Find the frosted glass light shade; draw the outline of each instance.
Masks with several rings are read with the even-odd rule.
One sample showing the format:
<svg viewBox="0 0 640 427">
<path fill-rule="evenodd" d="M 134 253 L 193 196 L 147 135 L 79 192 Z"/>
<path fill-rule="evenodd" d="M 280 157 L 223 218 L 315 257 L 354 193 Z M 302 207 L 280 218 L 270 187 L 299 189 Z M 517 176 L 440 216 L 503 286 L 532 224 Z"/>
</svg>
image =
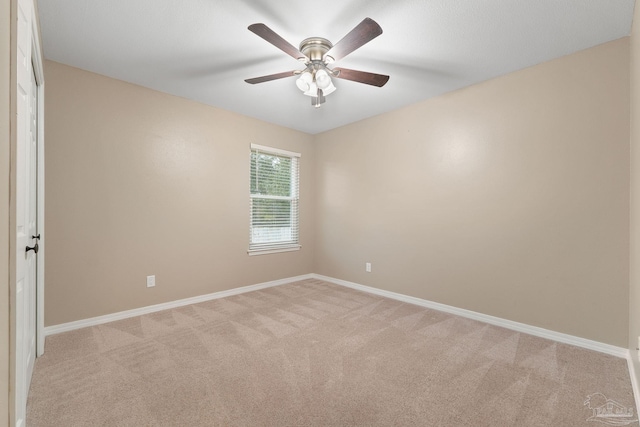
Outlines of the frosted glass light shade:
<svg viewBox="0 0 640 427">
<path fill-rule="evenodd" d="M 311 74 L 307 71 L 304 71 L 296 81 L 296 85 L 301 91 L 305 92 L 310 91 L 312 83 L 315 87 L 315 84 L 313 84 L 313 78 Z"/>
<path fill-rule="evenodd" d="M 312 81 L 309 85 L 309 89 L 308 90 L 304 92 L 304 95 L 315 97 L 317 96 L 317 92 L 318 88 L 315 82 Z"/>
<path fill-rule="evenodd" d="M 319 88 L 324 90 L 329 87 L 332 83 L 331 79 L 327 72 L 323 69 L 319 69 L 321 70 L 316 71 L 315 77 L 316 83 L 318 87 Z"/>
<path fill-rule="evenodd" d="M 331 80 L 329 80 L 329 85 L 325 88 L 323 88 L 323 95 L 326 96 L 332 93 L 336 90 L 336 88 L 333 84 Z"/>
</svg>

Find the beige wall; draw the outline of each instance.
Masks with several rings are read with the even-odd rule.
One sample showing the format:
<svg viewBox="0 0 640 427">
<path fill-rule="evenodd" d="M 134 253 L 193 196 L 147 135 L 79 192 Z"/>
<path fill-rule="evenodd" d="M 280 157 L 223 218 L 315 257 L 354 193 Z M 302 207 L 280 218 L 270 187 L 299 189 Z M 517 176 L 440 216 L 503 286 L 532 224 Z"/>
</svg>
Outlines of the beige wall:
<svg viewBox="0 0 640 427">
<path fill-rule="evenodd" d="M 635 382 L 640 383 L 640 368 L 638 347 L 640 336 L 640 8 L 637 4 L 634 11 L 634 20 L 630 42 L 630 103 L 631 107 L 630 134 L 630 163 L 631 167 L 630 204 L 630 285 L 629 308 L 629 347 L 636 374 Z"/>
<path fill-rule="evenodd" d="M 313 186 L 314 172 L 312 136 L 53 62 L 46 62 L 45 126 L 46 144 L 46 237 L 47 251 L 45 325 L 52 325 L 313 272 L 314 209 Z M 248 230 L 249 152 L 250 142 L 301 152 L 301 251 L 248 257 Z M 146 275 L 156 274 L 156 288 L 146 288 Z"/>
<path fill-rule="evenodd" d="M 629 146 L 629 39 L 622 39 L 314 137 L 52 62 L 46 62 L 47 272 L 46 326 L 311 272 L 315 272 L 619 346 L 628 345 Z M 302 252 L 252 257 L 246 256 L 247 238 L 248 145 L 253 142 L 302 152 Z M 145 275 L 157 274 L 157 288 L 145 288 Z M 364 262 L 373 262 L 373 273 L 364 273 Z"/>
<path fill-rule="evenodd" d="M 9 301 L 10 295 L 9 285 L 10 271 L 9 255 L 10 247 L 9 242 L 10 180 L 10 174 L 11 108 L 10 88 L 11 26 L 11 0 L 0 0 L 0 243 L 0 382 L 0 425 L 9 425 L 9 413 L 10 329 Z"/>
<path fill-rule="evenodd" d="M 446 304 L 610 344 L 626 347 L 628 341 L 629 149 L 629 40 L 625 38 L 319 135 L 316 139 L 317 226 L 316 267 L 317 273 Z M 365 262 L 372 262 L 373 273 L 365 273 Z"/>
</svg>

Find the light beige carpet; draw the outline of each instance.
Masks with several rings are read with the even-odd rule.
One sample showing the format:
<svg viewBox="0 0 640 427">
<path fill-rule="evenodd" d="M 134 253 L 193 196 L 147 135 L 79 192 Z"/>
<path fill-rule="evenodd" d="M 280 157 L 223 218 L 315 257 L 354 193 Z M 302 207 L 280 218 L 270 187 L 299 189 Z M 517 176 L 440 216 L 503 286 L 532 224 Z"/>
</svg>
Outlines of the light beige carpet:
<svg viewBox="0 0 640 427">
<path fill-rule="evenodd" d="M 28 405 L 28 426 L 489 426 L 597 426 L 609 421 L 635 420 L 634 401 L 625 360 L 315 280 L 308 280 L 47 337 L 46 354 L 37 360 Z M 614 417 L 615 412 L 633 410 L 633 418 L 625 412 Z"/>
</svg>

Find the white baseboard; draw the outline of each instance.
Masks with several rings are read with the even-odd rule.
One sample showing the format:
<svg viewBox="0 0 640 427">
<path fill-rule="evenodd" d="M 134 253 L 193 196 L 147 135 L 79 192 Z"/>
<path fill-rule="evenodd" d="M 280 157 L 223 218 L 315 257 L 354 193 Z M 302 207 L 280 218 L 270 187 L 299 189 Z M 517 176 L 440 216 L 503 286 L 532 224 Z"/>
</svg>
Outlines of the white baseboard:
<svg viewBox="0 0 640 427">
<path fill-rule="evenodd" d="M 231 296 L 306 279 L 317 279 L 369 293 L 456 315 L 539 337 L 596 351 L 614 356 L 629 359 L 628 349 L 537 327 L 480 313 L 389 291 L 379 289 L 322 275 L 312 273 L 228 290 L 125 311 L 62 324 L 45 327 L 43 332 L 46 336 L 133 317 L 188 305 Z M 638 386 L 634 383 L 634 392 Z M 633 369 L 632 363 L 629 369 Z M 636 377 L 632 375 L 632 381 Z"/>
<path fill-rule="evenodd" d="M 312 274 L 312 277 L 332 283 L 369 293 L 440 311 L 479 321 L 512 330 L 555 341 L 576 346 L 622 358 L 627 358 L 629 353 L 628 349 L 607 344 L 554 331 L 488 315 L 439 303 L 367 286 L 334 278 L 316 274 Z"/>
<path fill-rule="evenodd" d="M 629 372 L 633 393 L 635 398 L 636 412 L 636 416 L 640 408 L 640 389 L 637 378 L 631 352 L 629 350 L 627 357 L 627 361 Z"/>
<path fill-rule="evenodd" d="M 268 282 L 236 288 L 204 295 L 139 308 L 115 313 L 81 320 L 45 327 L 44 330 L 45 337 L 56 334 L 86 327 L 93 326 L 115 321 L 142 315 L 183 306 L 236 295 L 262 289 L 302 280 L 313 278 L 313 274 L 307 274 Z"/>
</svg>

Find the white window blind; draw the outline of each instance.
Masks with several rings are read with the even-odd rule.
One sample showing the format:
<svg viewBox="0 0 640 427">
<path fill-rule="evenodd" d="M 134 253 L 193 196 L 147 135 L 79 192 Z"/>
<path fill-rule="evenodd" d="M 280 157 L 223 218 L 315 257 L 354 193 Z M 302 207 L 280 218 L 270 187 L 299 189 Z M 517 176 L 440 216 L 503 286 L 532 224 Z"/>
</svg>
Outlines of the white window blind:
<svg viewBox="0 0 640 427">
<path fill-rule="evenodd" d="M 269 253 L 299 249 L 299 162 L 300 154 L 278 149 L 251 144 L 250 190 L 250 237 L 249 254 Z"/>
</svg>

